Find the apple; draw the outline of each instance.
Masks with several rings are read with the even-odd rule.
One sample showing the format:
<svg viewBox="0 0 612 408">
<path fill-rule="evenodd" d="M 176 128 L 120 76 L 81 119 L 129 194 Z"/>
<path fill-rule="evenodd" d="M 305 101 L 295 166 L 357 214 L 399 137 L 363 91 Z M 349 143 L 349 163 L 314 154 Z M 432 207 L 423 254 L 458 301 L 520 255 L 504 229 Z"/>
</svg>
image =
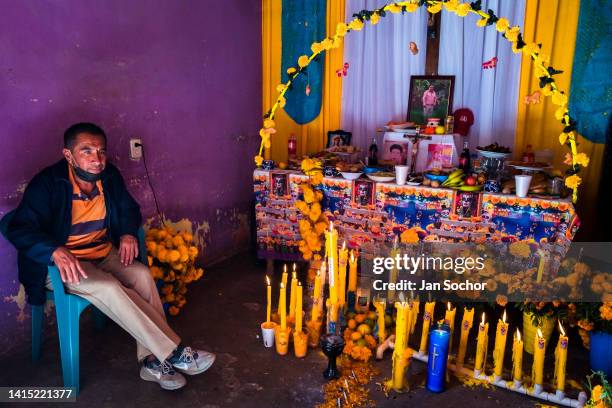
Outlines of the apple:
<svg viewBox="0 0 612 408">
<path fill-rule="evenodd" d="M 466 176 L 465 182 L 467 185 L 472 186 L 476 185 L 477 181 L 477 179 L 476 178 L 472 176 L 468 176 L 467 178 Z"/>
<path fill-rule="evenodd" d="M 435 128 L 435 133 L 438 134 L 445 134 L 446 132 L 446 128 L 443 126 L 440 125 Z"/>
</svg>

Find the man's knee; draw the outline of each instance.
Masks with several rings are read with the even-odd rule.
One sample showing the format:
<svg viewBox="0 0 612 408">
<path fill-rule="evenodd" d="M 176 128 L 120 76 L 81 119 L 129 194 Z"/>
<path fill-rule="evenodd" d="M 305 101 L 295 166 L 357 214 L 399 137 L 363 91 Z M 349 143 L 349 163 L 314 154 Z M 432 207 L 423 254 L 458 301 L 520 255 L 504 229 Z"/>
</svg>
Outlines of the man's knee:
<svg viewBox="0 0 612 408">
<path fill-rule="evenodd" d="M 132 266 L 132 272 L 136 285 L 149 285 L 154 282 L 150 271 L 148 267 L 143 264 L 139 262 L 135 262 Z"/>
</svg>

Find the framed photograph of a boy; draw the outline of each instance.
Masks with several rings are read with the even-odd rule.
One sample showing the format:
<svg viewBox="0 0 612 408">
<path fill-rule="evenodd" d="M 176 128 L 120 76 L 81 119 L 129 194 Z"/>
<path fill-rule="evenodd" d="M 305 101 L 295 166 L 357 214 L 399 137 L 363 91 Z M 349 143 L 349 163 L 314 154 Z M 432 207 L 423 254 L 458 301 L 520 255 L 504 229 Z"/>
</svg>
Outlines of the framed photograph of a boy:
<svg viewBox="0 0 612 408">
<path fill-rule="evenodd" d="M 453 97 L 455 76 L 440 76 L 426 75 L 424 76 L 411 76 L 408 105 L 407 120 L 423 125 L 427 123 L 428 118 L 439 118 L 442 125 L 447 116 L 452 113 L 452 101 Z"/>
</svg>

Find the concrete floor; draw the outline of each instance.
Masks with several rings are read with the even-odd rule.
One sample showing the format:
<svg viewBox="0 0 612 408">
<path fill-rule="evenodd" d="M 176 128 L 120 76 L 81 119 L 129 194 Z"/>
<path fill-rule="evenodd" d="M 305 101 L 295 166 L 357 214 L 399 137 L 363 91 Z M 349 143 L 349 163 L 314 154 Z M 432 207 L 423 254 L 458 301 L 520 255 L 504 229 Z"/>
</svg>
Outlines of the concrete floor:
<svg viewBox="0 0 612 408">
<path fill-rule="evenodd" d="M 85 312 L 81 322 L 81 390 L 76 406 L 100 407 L 311 407 L 323 401 L 322 388 L 324 381 L 321 374 L 326 365 L 326 359 L 318 351 L 312 352 L 304 359 L 299 360 L 291 356 L 280 357 L 271 349 L 265 349 L 261 343 L 259 326 L 264 314 L 264 285 L 265 265 L 255 263 L 250 254 L 244 254 L 207 269 L 202 280 L 191 285 L 187 296 L 188 302 L 182 314 L 169 320 L 186 344 L 216 352 L 217 360 L 212 368 L 199 376 L 189 377 L 187 386 L 180 390 L 171 392 L 160 389 L 158 385 L 139 379 L 135 344 L 132 338 L 112 322 L 99 332 L 94 330 L 90 312 Z M 410 380 L 413 390 L 403 395 L 392 395 L 387 399 L 373 384 L 390 375 L 390 355 L 384 361 L 375 363 L 381 370 L 381 377 L 372 381 L 371 396 L 380 407 L 423 406 L 520 407 L 533 407 L 539 401 L 499 389 L 468 389 L 453 379 L 445 393 L 433 394 L 423 389 L 425 365 L 415 361 L 410 368 Z M 61 386 L 62 382 L 57 335 L 53 326 L 47 326 L 41 360 L 36 364 L 31 364 L 29 344 L 25 344 L 1 360 L 0 381 L 1 386 Z M 569 365 L 583 368 L 584 357 Z M 531 366 L 526 362 L 524 371 L 529 372 Z"/>
</svg>

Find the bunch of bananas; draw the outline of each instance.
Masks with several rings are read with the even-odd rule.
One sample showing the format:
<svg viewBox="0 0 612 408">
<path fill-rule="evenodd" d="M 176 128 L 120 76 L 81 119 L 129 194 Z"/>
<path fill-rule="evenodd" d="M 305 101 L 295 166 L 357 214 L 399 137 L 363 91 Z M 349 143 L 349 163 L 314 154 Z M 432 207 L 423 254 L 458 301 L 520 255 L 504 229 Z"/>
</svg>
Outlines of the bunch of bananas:
<svg viewBox="0 0 612 408">
<path fill-rule="evenodd" d="M 448 177 L 442 184 L 443 187 L 451 188 L 469 192 L 476 191 L 480 191 L 483 186 L 481 185 L 470 185 L 466 184 L 465 179 L 465 175 L 462 169 L 457 169 L 450 173 Z"/>
</svg>

